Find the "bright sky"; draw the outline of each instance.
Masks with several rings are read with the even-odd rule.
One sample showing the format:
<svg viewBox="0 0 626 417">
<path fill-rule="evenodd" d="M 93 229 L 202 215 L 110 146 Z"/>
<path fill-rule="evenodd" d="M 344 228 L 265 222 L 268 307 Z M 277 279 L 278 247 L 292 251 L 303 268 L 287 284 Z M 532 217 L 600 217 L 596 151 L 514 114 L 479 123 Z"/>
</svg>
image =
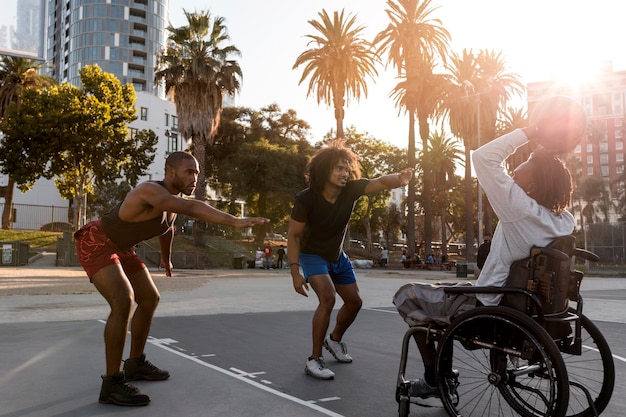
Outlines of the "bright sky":
<svg viewBox="0 0 626 417">
<path fill-rule="evenodd" d="M 622 6 L 615 0 L 507 0 L 433 0 L 431 4 L 439 7 L 430 17 L 439 19 L 452 36 L 452 49 L 458 53 L 465 49 L 494 49 L 503 53 L 511 71 L 520 74 L 525 83 L 553 78 L 570 80 L 580 78 L 603 61 L 612 60 L 614 70 L 626 70 L 626 54 L 623 50 Z M 388 25 L 385 0 L 263 0 L 170 0 L 170 18 L 173 26 L 181 26 L 187 23 L 182 11 L 210 10 L 213 15 L 224 17 L 232 42 L 242 53 L 240 60 L 244 78 L 237 105 L 258 108 L 276 102 L 283 111 L 294 109 L 300 118 L 312 124 L 312 142 L 317 141 L 335 125 L 333 110 L 311 98 L 306 97 L 308 79 L 299 86 L 302 69 L 292 70 L 295 58 L 307 48 L 306 35 L 316 33 L 307 21 L 318 20 L 318 12 L 325 8 L 329 14 L 336 10 L 356 14 L 358 24 L 366 27 L 365 35 L 370 40 Z M 367 132 L 377 138 L 406 148 L 408 133 L 408 117 L 400 115 L 388 95 L 395 84 L 395 72 L 381 67 L 375 84 L 370 83 L 368 98 L 350 102 L 346 108 L 345 127 L 354 125 L 359 132 Z"/>
</svg>

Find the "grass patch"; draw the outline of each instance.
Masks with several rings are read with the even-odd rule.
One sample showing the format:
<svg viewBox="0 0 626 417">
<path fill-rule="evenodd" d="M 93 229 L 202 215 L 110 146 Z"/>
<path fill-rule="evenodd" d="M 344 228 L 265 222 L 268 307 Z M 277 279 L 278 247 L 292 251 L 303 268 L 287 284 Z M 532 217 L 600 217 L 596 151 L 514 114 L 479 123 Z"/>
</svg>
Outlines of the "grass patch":
<svg viewBox="0 0 626 417">
<path fill-rule="evenodd" d="M 30 250 L 45 250 L 56 251 L 57 239 L 63 234 L 59 232 L 29 231 L 7 230 L 0 230 L 0 242 L 14 242 L 19 241 L 29 243 Z"/>
</svg>

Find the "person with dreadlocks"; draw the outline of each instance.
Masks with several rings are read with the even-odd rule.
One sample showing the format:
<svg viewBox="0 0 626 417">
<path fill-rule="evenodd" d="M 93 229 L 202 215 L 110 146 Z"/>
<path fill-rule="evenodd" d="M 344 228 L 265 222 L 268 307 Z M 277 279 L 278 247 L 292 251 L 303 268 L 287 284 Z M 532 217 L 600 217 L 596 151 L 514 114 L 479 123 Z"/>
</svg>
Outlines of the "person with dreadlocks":
<svg viewBox="0 0 626 417">
<path fill-rule="evenodd" d="M 351 363 L 352 359 L 342 338 L 357 316 L 362 304 L 354 270 L 348 257 L 342 248 L 349 220 L 356 201 L 363 195 L 407 185 L 413 175 L 413 168 L 407 168 L 395 174 L 386 175 L 373 179 L 362 179 L 357 155 L 344 145 L 342 141 L 336 140 L 318 150 L 311 158 L 305 170 L 308 187 L 296 195 L 289 223 L 287 251 L 294 291 L 308 298 L 309 284 L 317 296 L 319 303 L 313 317 L 312 328 L 312 351 L 306 363 L 305 373 L 318 379 L 333 379 L 336 374 L 325 366 L 322 352 L 325 347 L 338 362 Z M 338 312 L 334 328 L 326 338 L 337 293 L 344 303 Z"/>
<path fill-rule="evenodd" d="M 475 285 L 504 287 L 512 262 L 528 257 L 532 246 L 545 247 L 556 238 L 572 234 L 575 224 L 574 216 L 565 208 L 570 204 L 572 190 L 571 174 L 564 164 L 555 154 L 569 149 L 552 148 L 558 143 L 561 147 L 565 142 L 578 143 L 582 130 L 557 125 L 535 124 L 504 135 L 482 146 L 472 154 L 472 162 L 478 180 L 499 220 L 494 233 L 490 251 Z M 424 332 L 414 334 L 424 365 L 424 377 L 410 381 L 409 397 L 425 399 L 439 396 L 435 379 L 435 343 L 427 340 Z M 537 145 L 527 160 L 517 167 L 509 176 L 504 161 L 520 147 L 530 141 Z M 500 303 L 503 294 L 477 294 L 477 305 L 495 306 Z"/>
</svg>

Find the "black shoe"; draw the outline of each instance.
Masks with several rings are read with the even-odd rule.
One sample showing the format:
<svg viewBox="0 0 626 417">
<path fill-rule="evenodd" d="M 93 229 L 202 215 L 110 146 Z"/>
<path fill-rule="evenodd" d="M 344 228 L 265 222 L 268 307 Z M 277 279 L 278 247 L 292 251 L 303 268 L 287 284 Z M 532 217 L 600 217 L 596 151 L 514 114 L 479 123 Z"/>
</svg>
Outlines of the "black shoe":
<svg viewBox="0 0 626 417">
<path fill-rule="evenodd" d="M 145 358 L 145 354 L 143 354 L 138 358 L 129 358 L 124 363 L 124 371 L 127 381 L 146 380 L 154 381 L 165 380 L 170 376 L 168 371 L 159 369 Z"/>
<path fill-rule="evenodd" d="M 122 372 L 120 372 L 111 376 L 102 376 L 102 384 L 99 399 L 99 403 L 109 404 L 113 404 L 125 406 L 144 406 L 150 404 L 150 398 L 144 394 L 137 388 L 127 382 Z"/>
</svg>

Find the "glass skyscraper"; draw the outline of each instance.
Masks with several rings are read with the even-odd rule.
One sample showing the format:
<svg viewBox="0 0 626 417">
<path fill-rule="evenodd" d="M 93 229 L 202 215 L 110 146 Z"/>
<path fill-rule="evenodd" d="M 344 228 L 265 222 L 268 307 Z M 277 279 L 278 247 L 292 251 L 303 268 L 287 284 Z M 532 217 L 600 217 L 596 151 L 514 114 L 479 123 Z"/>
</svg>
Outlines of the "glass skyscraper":
<svg viewBox="0 0 626 417">
<path fill-rule="evenodd" d="M 161 95 L 154 83 L 154 71 L 157 55 L 166 43 L 166 31 L 169 0 L 49 0 L 48 4 L 47 59 L 52 71 L 51 75 L 60 82 L 68 82 L 74 85 L 80 85 L 80 69 L 85 66 L 97 64 L 106 72 L 114 74 L 121 82 L 132 84 L 137 92 L 144 92 L 157 95 Z"/>
</svg>

